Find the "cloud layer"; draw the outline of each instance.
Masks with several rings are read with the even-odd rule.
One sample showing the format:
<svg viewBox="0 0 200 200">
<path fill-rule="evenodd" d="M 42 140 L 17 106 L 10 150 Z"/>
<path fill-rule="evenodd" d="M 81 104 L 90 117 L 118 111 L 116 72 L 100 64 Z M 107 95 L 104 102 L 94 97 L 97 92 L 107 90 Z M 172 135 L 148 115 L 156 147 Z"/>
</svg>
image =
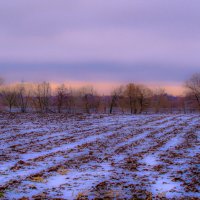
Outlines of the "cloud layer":
<svg viewBox="0 0 200 200">
<path fill-rule="evenodd" d="M 183 81 L 186 77 L 199 70 L 200 62 L 199 51 L 200 53 L 200 14 L 199 10 L 200 4 L 199 0 L 175 0 L 171 1 L 149 0 L 131 1 L 133 0 L 81 0 L 74 1 L 58 0 L 14 0 L 2 0 L 0 3 L 0 65 L 1 73 L 13 80 L 30 78 L 36 80 L 45 74 L 47 79 L 51 79 L 55 81 L 66 79 L 81 81 L 89 80 L 94 81 L 135 81 L 179 82 Z"/>
</svg>

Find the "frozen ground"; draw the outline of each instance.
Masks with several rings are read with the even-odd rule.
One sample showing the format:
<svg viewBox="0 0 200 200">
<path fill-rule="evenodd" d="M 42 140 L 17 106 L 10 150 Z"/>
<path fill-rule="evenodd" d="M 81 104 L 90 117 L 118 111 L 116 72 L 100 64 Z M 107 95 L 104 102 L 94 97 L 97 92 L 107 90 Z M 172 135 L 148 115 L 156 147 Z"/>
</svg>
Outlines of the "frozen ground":
<svg viewBox="0 0 200 200">
<path fill-rule="evenodd" d="M 200 199 L 200 115 L 138 115 L 134 116 L 128 115 L 92 115 L 88 116 L 82 115 L 75 116 L 57 115 L 21 114 L 0 114 L 0 199 L 19 199 L 23 200 L 36 199 L 128 199 Z"/>
</svg>

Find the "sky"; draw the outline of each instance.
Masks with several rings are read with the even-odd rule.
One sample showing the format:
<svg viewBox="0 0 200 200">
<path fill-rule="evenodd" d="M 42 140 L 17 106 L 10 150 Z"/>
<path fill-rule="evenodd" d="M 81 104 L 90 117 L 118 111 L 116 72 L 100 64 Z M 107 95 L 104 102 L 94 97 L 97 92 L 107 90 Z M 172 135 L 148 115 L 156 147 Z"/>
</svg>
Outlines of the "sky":
<svg viewBox="0 0 200 200">
<path fill-rule="evenodd" d="M 102 92 L 108 91 L 117 85 L 133 82 L 143 83 L 151 87 L 164 87 L 170 92 L 174 94 L 181 94 L 183 83 L 187 79 L 194 73 L 200 71 L 200 58 L 199 54 L 200 50 L 200 0 L 194 0 L 84 0 L 4 0 L 0 0 L 0 76 L 4 77 L 7 82 L 28 81 L 34 82 L 43 81 L 49 81 L 55 83 L 60 83 L 64 82 L 73 85 L 92 84 L 98 88 Z"/>
</svg>

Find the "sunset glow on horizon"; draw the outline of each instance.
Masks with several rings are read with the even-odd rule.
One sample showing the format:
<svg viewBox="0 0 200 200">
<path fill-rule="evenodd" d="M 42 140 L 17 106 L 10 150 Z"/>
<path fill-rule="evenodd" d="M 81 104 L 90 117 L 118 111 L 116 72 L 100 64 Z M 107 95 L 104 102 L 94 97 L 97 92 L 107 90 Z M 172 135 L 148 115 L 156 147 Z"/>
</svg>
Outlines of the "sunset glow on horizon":
<svg viewBox="0 0 200 200">
<path fill-rule="evenodd" d="M 113 83 L 105 82 L 81 82 L 67 81 L 62 83 L 68 88 L 76 89 L 78 90 L 82 88 L 83 87 L 92 87 L 98 94 L 103 95 L 109 95 L 115 88 L 126 85 L 123 83 L 111 82 Z M 183 85 L 179 85 L 175 83 L 164 83 L 160 84 L 156 83 L 152 83 L 146 84 L 148 83 L 144 84 L 144 85 L 155 91 L 159 89 L 163 89 L 169 94 L 176 96 L 180 95 L 180 96 L 184 95 L 185 90 L 183 87 Z M 58 87 L 59 87 L 61 83 L 59 83 L 51 82 L 52 89 L 54 90 Z"/>
</svg>

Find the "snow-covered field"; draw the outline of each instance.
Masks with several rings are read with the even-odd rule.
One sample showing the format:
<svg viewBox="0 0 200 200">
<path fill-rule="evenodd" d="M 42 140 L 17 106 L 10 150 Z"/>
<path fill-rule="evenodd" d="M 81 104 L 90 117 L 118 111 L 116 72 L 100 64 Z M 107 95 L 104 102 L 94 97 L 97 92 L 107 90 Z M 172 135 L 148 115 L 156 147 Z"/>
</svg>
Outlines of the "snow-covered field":
<svg viewBox="0 0 200 200">
<path fill-rule="evenodd" d="M 112 116 L 106 115 L 81 115 L 73 116 L 50 114 L 46 115 L 38 114 L 0 114 L 0 199 L 24 199 L 22 200 L 32 199 L 117 199 L 200 199 L 200 115 L 116 115 Z"/>
</svg>

